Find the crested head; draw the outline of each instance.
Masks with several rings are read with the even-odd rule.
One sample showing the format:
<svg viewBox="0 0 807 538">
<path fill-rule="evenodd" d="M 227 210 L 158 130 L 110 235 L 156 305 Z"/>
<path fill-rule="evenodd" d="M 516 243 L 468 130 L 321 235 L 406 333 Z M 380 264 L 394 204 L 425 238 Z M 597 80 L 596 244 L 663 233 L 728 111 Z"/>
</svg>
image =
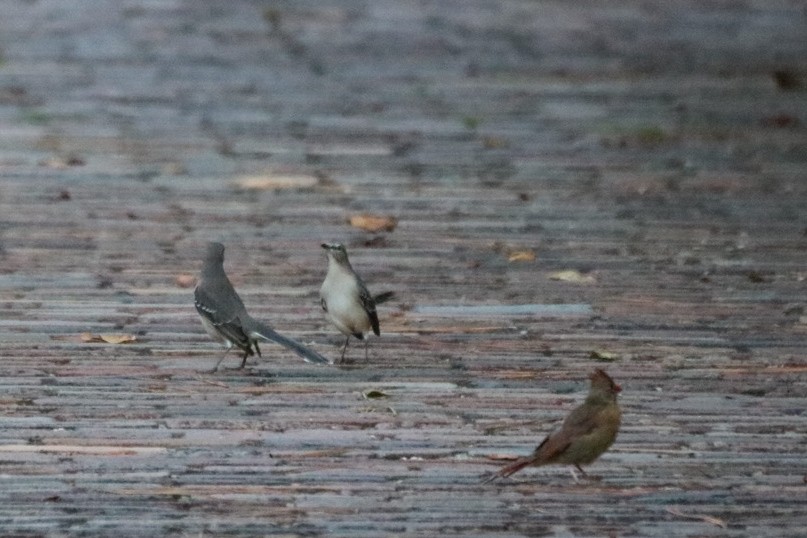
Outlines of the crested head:
<svg viewBox="0 0 807 538">
<path fill-rule="evenodd" d="M 613 380 L 604 370 L 598 368 L 590 375 L 591 385 L 590 395 L 596 394 L 609 396 L 615 399 L 617 394 L 622 391 L 620 385 L 616 384 Z"/>
<path fill-rule="evenodd" d="M 327 251 L 326 252 L 329 258 L 339 263 L 344 264 L 348 263 L 348 257 L 346 249 L 344 245 L 340 243 L 324 243 L 320 246 Z"/>
<path fill-rule="evenodd" d="M 224 252 L 225 248 L 223 244 L 216 242 L 208 242 L 206 249 L 205 259 L 207 263 L 214 262 L 223 262 L 224 256 Z"/>
</svg>

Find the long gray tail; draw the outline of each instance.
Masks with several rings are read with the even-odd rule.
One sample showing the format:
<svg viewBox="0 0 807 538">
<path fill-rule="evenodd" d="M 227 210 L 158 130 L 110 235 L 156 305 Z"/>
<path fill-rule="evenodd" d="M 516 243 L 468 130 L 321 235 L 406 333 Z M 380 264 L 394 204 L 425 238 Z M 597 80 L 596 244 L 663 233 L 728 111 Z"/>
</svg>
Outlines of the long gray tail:
<svg viewBox="0 0 807 538">
<path fill-rule="evenodd" d="M 267 341 L 273 341 L 293 351 L 300 356 L 307 362 L 319 364 L 328 364 L 331 362 L 323 356 L 300 343 L 290 338 L 283 336 L 265 324 L 253 320 L 253 325 L 250 331 L 250 336 Z"/>
</svg>

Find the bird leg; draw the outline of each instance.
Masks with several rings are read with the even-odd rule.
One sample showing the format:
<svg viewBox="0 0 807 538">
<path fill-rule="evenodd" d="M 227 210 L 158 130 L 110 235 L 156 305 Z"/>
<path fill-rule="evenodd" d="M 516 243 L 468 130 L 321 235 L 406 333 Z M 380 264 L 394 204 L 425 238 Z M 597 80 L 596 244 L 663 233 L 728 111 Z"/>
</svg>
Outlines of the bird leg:
<svg viewBox="0 0 807 538">
<path fill-rule="evenodd" d="M 602 480 L 602 476 L 593 475 L 586 472 L 584 470 L 579 464 L 575 464 L 575 466 L 579 471 L 585 479 L 597 482 Z"/>
<path fill-rule="evenodd" d="M 575 468 L 570 467 L 569 469 L 573 479 L 575 483 L 579 483 L 579 478 L 577 474 L 574 469 Z M 585 474 L 579 466 L 580 465 L 575 465 L 576 468 L 581 471 L 581 473 Z"/>
<path fill-rule="evenodd" d="M 226 357 L 228 353 L 232 346 L 228 346 L 225 350 L 224 354 L 222 356 L 213 368 L 213 369 L 207 372 L 212 374 L 217 372 L 219 367 L 222 362 Z"/>
<path fill-rule="evenodd" d="M 350 336 L 349 335 L 346 339 L 345 343 L 342 350 L 340 360 L 339 362 L 343 362 L 345 357 L 345 353 L 348 346 L 350 340 Z"/>
<path fill-rule="evenodd" d="M 368 360 L 368 348 L 369 338 L 364 338 L 364 344 L 365 358 L 365 362 L 369 361 Z"/>
<path fill-rule="evenodd" d="M 254 354 L 252 351 L 251 347 L 247 347 L 244 351 L 244 356 L 243 354 L 242 360 L 240 364 L 237 368 L 233 368 L 233 370 L 240 370 L 244 369 L 248 357 Z M 256 350 L 259 357 L 261 357 L 261 353 L 257 341 L 250 342 L 255 346 L 255 350 Z"/>
<path fill-rule="evenodd" d="M 230 368 L 230 370 L 240 370 L 244 369 L 248 357 L 254 353 L 251 352 L 251 348 L 248 348 L 244 350 L 244 354 L 242 358 L 241 362 L 239 366 L 234 368 Z"/>
</svg>

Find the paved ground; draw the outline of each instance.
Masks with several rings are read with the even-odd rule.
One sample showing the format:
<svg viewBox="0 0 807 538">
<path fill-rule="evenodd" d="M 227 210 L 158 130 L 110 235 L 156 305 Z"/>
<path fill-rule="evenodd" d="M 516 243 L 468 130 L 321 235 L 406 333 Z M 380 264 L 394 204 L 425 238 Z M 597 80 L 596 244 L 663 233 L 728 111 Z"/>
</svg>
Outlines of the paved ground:
<svg viewBox="0 0 807 538">
<path fill-rule="evenodd" d="M 802 2 L 612 2 L 464 1 L 119 1 L 7 0 L 0 21 L 0 532 L 4 536 L 799 536 L 807 523 L 806 334 L 807 10 Z M 322 240 L 342 240 L 373 291 L 395 290 L 398 300 L 380 308 L 383 338 L 371 341 L 369 360 L 355 347 L 346 366 L 315 367 L 272 345 L 243 372 L 201 373 L 221 355 L 194 317 L 191 288 L 203 244 L 212 238 L 227 244 L 226 267 L 252 313 L 329 356 L 337 356 L 341 339 L 321 316 L 317 291 L 325 270 Z M 624 427 L 613 449 L 589 469 L 602 480 L 574 482 L 561 466 L 530 470 L 501 483 L 482 486 L 478 478 L 513 456 L 526 453 L 585 395 L 587 374 L 602 365 L 623 385 Z M 365 211 L 397 218 L 395 231 L 366 232 L 346 222 Z M 81 333 L 134 335 L 132 344 L 87 342 Z"/>
</svg>

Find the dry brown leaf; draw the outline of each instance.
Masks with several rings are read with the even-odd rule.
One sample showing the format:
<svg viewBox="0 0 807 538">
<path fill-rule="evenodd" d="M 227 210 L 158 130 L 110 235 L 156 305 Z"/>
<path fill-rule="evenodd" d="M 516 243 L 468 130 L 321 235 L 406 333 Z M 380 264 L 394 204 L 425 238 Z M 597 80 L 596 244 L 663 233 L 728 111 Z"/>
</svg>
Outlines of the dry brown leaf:
<svg viewBox="0 0 807 538">
<path fill-rule="evenodd" d="M 530 250 L 517 250 L 509 253 L 508 258 L 508 262 L 527 262 L 536 260 L 536 255 L 534 251 Z"/>
<path fill-rule="evenodd" d="M 378 215 L 370 214 L 361 214 L 357 215 L 354 215 L 349 218 L 349 222 L 351 226 L 373 233 L 384 231 L 391 232 L 396 228 L 398 222 L 396 217 L 390 216 Z"/>
<path fill-rule="evenodd" d="M 80 334 L 80 337 L 81 341 L 86 342 L 100 342 L 102 341 L 99 335 L 92 334 L 92 333 L 85 332 Z"/>
<path fill-rule="evenodd" d="M 176 276 L 175 281 L 176 285 L 182 288 L 189 288 L 195 286 L 196 282 L 196 277 L 193 275 L 184 273 Z"/>
<path fill-rule="evenodd" d="M 666 511 L 671 514 L 677 516 L 689 519 L 698 520 L 708 523 L 712 524 L 721 528 L 727 528 L 727 523 L 723 520 L 719 518 L 711 516 L 703 515 L 694 515 L 686 514 L 682 512 L 678 509 L 673 507 L 667 507 Z"/>
<path fill-rule="evenodd" d="M 489 454 L 485 457 L 489 460 L 498 461 L 512 461 L 518 459 L 518 456 L 510 454 Z"/>
<path fill-rule="evenodd" d="M 607 362 L 611 362 L 619 360 L 621 358 L 618 354 L 600 349 L 590 351 L 589 358 L 600 361 Z"/>
<path fill-rule="evenodd" d="M 130 343 L 136 341 L 136 337 L 134 335 L 118 333 L 116 334 L 108 333 L 99 335 L 102 341 L 113 344 L 119 344 Z"/>
<path fill-rule="evenodd" d="M 266 190 L 310 188 L 316 186 L 318 182 L 317 178 L 313 176 L 303 175 L 260 175 L 258 176 L 244 176 L 233 181 L 234 185 L 239 188 L 253 190 Z"/>
<path fill-rule="evenodd" d="M 568 269 L 550 273 L 549 278 L 553 280 L 576 283 L 583 283 L 588 284 L 597 282 L 594 276 L 590 274 L 585 274 L 575 269 Z"/>
<path fill-rule="evenodd" d="M 89 343 L 106 343 L 117 344 L 130 343 L 136 341 L 136 337 L 133 335 L 119 333 L 115 334 L 110 333 L 104 334 L 95 334 L 87 332 L 81 333 L 80 337 L 81 341 Z"/>
<path fill-rule="evenodd" d="M 482 142 L 485 149 L 499 149 L 507 147 L 509 143 L 507 139 L 500 137 L 488 136 L 483 138 Z"/>
</svg>

